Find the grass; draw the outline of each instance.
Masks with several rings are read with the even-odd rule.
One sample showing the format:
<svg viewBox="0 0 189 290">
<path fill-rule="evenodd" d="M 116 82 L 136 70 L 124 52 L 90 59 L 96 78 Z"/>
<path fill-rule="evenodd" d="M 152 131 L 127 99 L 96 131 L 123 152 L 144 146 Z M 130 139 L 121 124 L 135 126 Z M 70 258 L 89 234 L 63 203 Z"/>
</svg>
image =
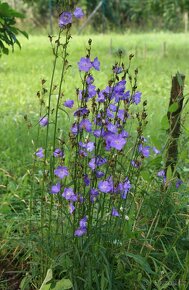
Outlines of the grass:
<svg viewBox="0 0 189 290">
<path fill-rule="evenodd" d="M 17 262 L 19 266 L 20 273 L 24 272 L 24 264 L 20 267 L 19 260 L 23 254 L 24 240 L 20 239 L 24 232 L 27 219 L 27 197 L 30 193 L 30 184 L 28 171 L 32 165 L 32 157 L 33 149 L 32 140 L 36 134 L 38 118 L 38 100 L 36 92 L 41 89 L 41 80 L 46 78 L 48 90 L 53 61 L 48 36 L 31 36 L 29 40 L 21 39 L 22 51 L 16 49 L 14 54 L 2 57 L 0 65 L 0 82 L 1 118 L 0 137 L 1 163 L 0 167 L 1 213 L 1 226 L 0 230 L 3 234 L 4 239 L 2 249 L 6 256 L 7 265 L 14 261 L 13 271 Z M 101 62 L 101 71 L 96 73 L 96 85 L 102 89 L 104 84 L 111 78 L 110 71 L 112 65 L 116 59 L 116 54 L 120 48 L 124 53 L 124 62 L 128 64 L 128 56 L 131 52 L 136 55 L 132 62 L 132 70 L 138 67 L 139 71 L 138 82 L 138 88 L 143 94 L 143 100 L 148 99 L 148 118 L 149 124 L 145 135 L 155 139 L 156 146 L 160 149 L 164 146 L 161 136 L 165 133 L 161 129 L 161 120 L 167 111 L 171 86 L 171 77 L 178 71 L 186 75 L 185 93 L 188 93 L 188 82 L 189 68 L 187 62 L 189 55 L 189 41 L 185 34 L 174 34 L 163 33 L 159 34 L 98 35 L 88 36 L 73 36 L 74 40 L 71 44 L 69 61 L 72 66 L 64 84 L 63 91 L 65 98 L 74 98 L 76 89 L 80 84 L 80 78 L 76 64 L 80 57 L 85 55 L 85 49 L 88 39 L 92 38 L 93 42 L 92 57 L 98 56 Z M 172 217 L 169 226 L 172 233 L 182 232 L 182 225 L 181 216 L 176 215 L 181 208 L 177 205 L 174 215 L 171 203 L 162 201 L 163 207 L 158 211 L 157 207 L 160 197 L 153 191 L 153 199 L 150 195 L 144 201 L 139 201 L 144 212 L 154 207 L 154 212 L 157 211 L 157 216 L 153 217 L 153 213 L 141 215 L 136 223 L 139 228 L 147 232 L 148 240 L 143 239 L 144 245 L 141 251 L 151 258 L 150 248 L 146 249 L 146 241 L 156 245 L 155 232 L 158 238 L 158 247 L 162 244 L 161 256 L 165 256 L 169 251 L 167 240 L 171 243 L 169 235 L 163 239 L 166 234 L 166 228 L 164 234 L 164 225 L 168 225 L 168 221 L 162 219 L 164 211 L 170 211 Z M 156 264 L 156 259 L 153 260 L 155 267 L 162 273 L 157 283 L 162 284 L 165 278 L 164 273 L 171 269 L 172 258 L 178 264 L 178 260 L 175 255 L 167 257 L 169 269 L 165 268 L 163 274 L 161 264 Z M 23 118 L 27 115 L 28 120 L 32 122 L 32 127 L 28 131 L 27 123 Z M 181 260 L 182 267 L 186 269 L 183 275 L 187 276 L 188 269 Z M 149 221 L 149 227 L 144 228 L 145 221 Z M 131 272 L 131 278 L 135 279 L 135 272 Z M 166 52 L 162 49 L 166 41 Z M 56 78 L 58 83 L 60 77 L 57 73 Z M 132 240 L 138 248 L 137 241 Z M 119 275 L 124 275 L 121 269 Z M 120 260 L 120 267 L 124 262 Z M 174 273 L 170 279 L 174 280 Z M 178 237 L 175 233 L 175 242 Z M 132 255 L 123 259 L 132 258 Z M 11 217 L 11 221 L 6 217 Z M 173 229 L 177 225 L 176 231 Z M 28 257 L 29 253 L 24 253 Z M 133 264 L 131 259 L 131 268 Z M 180 196 L 177 201 L 181 200 Z M 134 261 L 138 258 L 134 257 Z M 140 270 L 139 266 L 138 275 Z"/>
</svg>

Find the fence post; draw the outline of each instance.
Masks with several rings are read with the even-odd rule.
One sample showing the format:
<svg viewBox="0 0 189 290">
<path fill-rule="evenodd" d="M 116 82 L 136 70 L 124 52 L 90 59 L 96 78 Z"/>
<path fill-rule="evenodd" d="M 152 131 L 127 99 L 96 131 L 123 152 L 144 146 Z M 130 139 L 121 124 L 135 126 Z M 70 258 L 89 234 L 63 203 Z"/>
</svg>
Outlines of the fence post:
<svg viewBox="0 0 189 290">
<path fill-rule="evenodd" d="M 178 73 L 172 78 L 172 85 L 170 99 L 167 115 L 169 123 L 168 138 L 167 154 L 166 158 L 165 169 L 166 177 L 167 175 L 167 171 L 170 166 L 172 173 L 173 174 L 177 173 L 176 174 L 179 178 L 179 173 L 175 172 L 176 166 L 178 159 L 178 140 L 180 135 L 181 119 L 181 115 L 183 106 L 183 102 L 184 98 L 183 94 L 185 75 Z"/>
</svg>

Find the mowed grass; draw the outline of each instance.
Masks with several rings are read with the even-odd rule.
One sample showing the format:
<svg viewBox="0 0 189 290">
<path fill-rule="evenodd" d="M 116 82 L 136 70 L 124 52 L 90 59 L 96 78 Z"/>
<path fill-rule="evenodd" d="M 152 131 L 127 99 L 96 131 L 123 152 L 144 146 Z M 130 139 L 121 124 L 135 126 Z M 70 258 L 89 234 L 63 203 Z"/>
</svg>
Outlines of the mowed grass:
<svg viewBox="0 0 189 290">
<path fill-rule="evenodd" d="M 93 39 L 92 50 L 92 58 L 98 56 L 101 63 L 101 72 L 95 72 L 96 79 L 95 85 L 101 89 L 105 87 L 108 81 L 111 77 L 111 70 L 112 66 L 118 58 L 116 52 L 121 48 L 124 52 L 124 56 L 123 61 L 128 65 L 128 57 L 130 53 L 136 54 L 132 61 L 131 72 L 136 68 L 139 68 L 138 82 L 138 90 L 143 93 L 143 100 L 148 100 L 148 125 L 147 134 L 153 136 L 157 136 L 161 128 L 161 119 L 166 113 L 168 105 L 171 86 L 171 77 L 178 71 L 186 75 L 185 89 L 185 93 L 188 93 L 189 59 L 189 36 L 184 34 L 158 33 L 160 34 L 150 33 L 152 34 L 130 34 L 120 35 L 116 34 L 102 35 L 88 35 L 82 36 L 74 35 L 70 42 L 69 57 L 69 61 L 72 66 L 67 74 L 63 87 L 63 91 L 66 99 L 70 99 L 75 98 L 75 89 L 80 86 L 80 76 L 77 67 L 77 61 L 86 54 L 87 43 L 89 38 Z M 0 115 L 1 121 L 0 132 L 1 168 L 13 175 L 21 176 L 32 163 L 32 139 L 34 138 L 36 130 L 36 123 L 38 119 L 38 99 L 35 93 L 41 89 L 41 79 L 47 79 L 46 87 L 49 88 L 53 61 L 53 57 L 48 36 L 30 36 L 29 40 L 20 37 L 22 45 L 22 50 L 16 48 L 14 54 L 10 53 L 10 56 L 3 56 L 0 61 Z M 29 131 L 24 120 L 26 114 L 34 126 Z M 55 84 L 58 84 L 60 77 L 58 70 L 56 76 Z"/>
</svg>

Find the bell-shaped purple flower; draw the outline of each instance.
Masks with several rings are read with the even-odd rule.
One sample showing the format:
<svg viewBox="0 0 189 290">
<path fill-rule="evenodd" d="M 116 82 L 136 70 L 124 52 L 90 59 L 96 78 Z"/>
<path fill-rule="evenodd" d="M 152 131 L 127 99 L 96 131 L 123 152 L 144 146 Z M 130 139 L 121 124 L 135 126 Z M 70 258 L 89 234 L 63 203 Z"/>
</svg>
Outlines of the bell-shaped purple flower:
<svg viewBox="0 0 189 290">
<path fill-rule="evenodd" d="M 82 57 L 78 63 L 78 67 L 80 71 L 88 72 L 92 67 L 92 64 L 89 58 L 85 57 Z"/>
<path fill-rule="evenodd" d="M 84 15 L 84 14 L 81 8 L 77 7 L 76 7 L 73 13 L 74 16 L 79 19 L 83 17 Z"/>
<path fill-rule="evenodd" d="M 38 149 L 35 154 L 38 158 L 43 158 L 44 156 L 44 149 L 42 147 Z"/>
<path fill-rule="evenodd" d="M 59 166 L 54 170 L 54 174 L 61 179 L 65 178 L 64 177 L 69 175 L 68 168 L 64 166 Z"/>
<path fill-rule="evenodd" d="M 92 63 L 92 66 L 96 69 L 94 70 L 98 70 L 99 72 L 100 68 L 100 63 L 97 57 L 96 57 Z"/>
<path fill-rule="evenodd" d="M 68 24 L 71 24 L 72 22 L 72 13 L 70 12 L 62 12 L 62 13 L 59 18 L 59 27 L 62 28 Z"/>
</svg>

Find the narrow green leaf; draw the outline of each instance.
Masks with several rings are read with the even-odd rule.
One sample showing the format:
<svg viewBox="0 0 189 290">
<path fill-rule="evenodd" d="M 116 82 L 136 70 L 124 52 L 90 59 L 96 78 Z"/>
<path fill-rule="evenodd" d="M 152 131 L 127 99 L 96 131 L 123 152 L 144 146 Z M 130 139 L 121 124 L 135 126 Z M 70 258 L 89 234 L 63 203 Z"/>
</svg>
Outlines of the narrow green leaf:
<svg viewBox="0 0 189 290">
<path fill-rule="evenodd" d="M 145 258 L 139 255 L 137 255 L 130 253 L 126 252 L 126 256 L 127 256 L 134 259 L 135 262 L 141 266 L 143 270 L 150 274 L 154 274 L 154 273 L 151 268 L 149 264 Z"/>
<path fill-rule="evenodd" d="M 44 287 L 53 277 L 52 269 L 48 269 L 47 272 L 46 276 L 39 290 L 47 290 L 45 289 L 44 288 Z"/>
<path fill-rule="evenodd" d="M 171 166 L 168 166 L 167 170 L 166 175 L 167 180 L 170 181 L 171 180 L 173 175 L 172 171 Z"/>
</svg>

